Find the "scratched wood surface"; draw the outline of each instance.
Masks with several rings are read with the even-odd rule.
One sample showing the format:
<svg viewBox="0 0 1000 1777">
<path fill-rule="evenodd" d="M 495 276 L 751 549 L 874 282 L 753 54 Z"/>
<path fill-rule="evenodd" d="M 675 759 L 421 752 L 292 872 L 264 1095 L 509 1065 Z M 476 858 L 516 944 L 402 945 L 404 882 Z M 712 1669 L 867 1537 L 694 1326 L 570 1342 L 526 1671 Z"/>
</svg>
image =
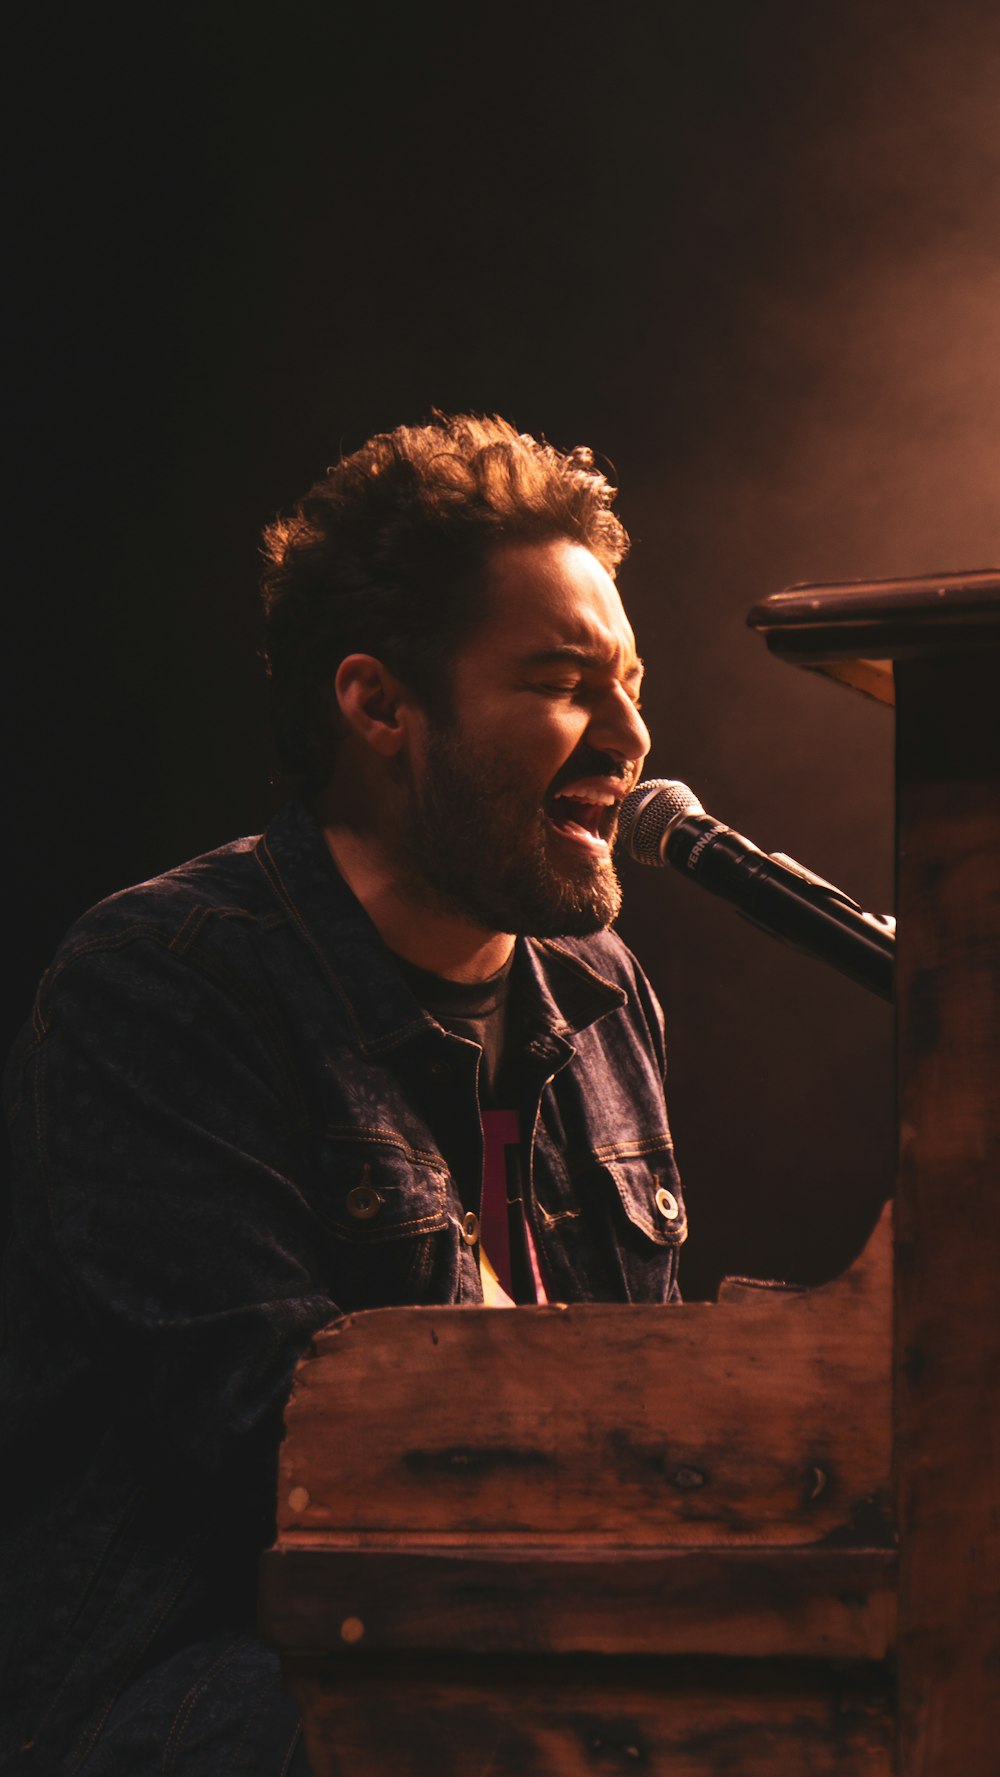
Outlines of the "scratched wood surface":
<svg viewBox="0 0 1000 1777">
<path fill-rule="evenodd" d="M 804 1545 L 832 1537 L 864 1546 L 891 1540 L 886 1504 L 890 1472 L 891 1233 L 885 1216 L 856 1264 L 832 1283 L 803 1293 L 734 1286 L 725 1302 L 664 1308 L 586 1306 L 503 1309 L 431 1308 L 376 1310 L 349 1318 L 321 1333 L 297 1372 L 280 1464 L 278 1506 L 281 1547 L 323 1531 L 350 1540 L 395 1534 L 407 1543 L 538 1537 L 633 1545 Z"/>
<path fill-rule="evenodd" d="M 1000 648 L 977 655 L 897 664 L 899 855 L 899 1037 L 900 1167 L 898 1190 L 896 1432 L 900 1532 L 900 1770 L 924 1777 L 993 1777 L 1000 1768 L 1000 1180 L 1000 722 L 996 714 Z"/>
<path fill-rule="evenodd" d="M 368 1661 L 342 1673 L 337 1686 L 303 1661 L 289 1667 L 305 1715 L 307 1744 L 315 1771 L 344 1777 L 608 1777 L 620 1773 L 647 1773 L 662 1777 L 892 1777 L 891 1714 L 885 1691 L 844 1676 L 788 1668 L 749 1674 L 722 1666 L 695 1670 L 682 1661 L 671 1671 L 645 1661 L 512 1661 L 476 1666 L 456 1662 L 407 1663 L 395 1659 L 388 1663 Z"/>
<path fill-rule="evenodd" d="M 892 1651 L 895 1627 L 896 1552 L 817 1548 L 708 1550 L 616 1549 L 569 1551 L 544 1547 L 378 1549 L 367 1543 L 359 1551 L 318 1536 L 308 1546 L 272 1551 L 261 1562 L 261 1612 L 268 1639 L 282 1647 L 310 1653 L 387 1652 L 701 1655 L 881 1661 Z"/>
</svg>

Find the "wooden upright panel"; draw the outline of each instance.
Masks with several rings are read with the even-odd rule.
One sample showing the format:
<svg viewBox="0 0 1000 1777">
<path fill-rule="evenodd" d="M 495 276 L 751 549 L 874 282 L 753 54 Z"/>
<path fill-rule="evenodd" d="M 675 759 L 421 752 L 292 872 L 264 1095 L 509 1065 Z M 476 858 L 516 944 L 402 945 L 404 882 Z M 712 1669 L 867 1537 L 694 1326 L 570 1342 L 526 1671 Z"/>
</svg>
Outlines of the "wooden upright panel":
<svg viewBox="0 0 1000 1777">
<path fill-rule="evenodd" d="M 690 1664 L 637 1659 L 589 1660 L 410 1661 L 399 1658 L 357 1665 L 333 1686 L 329 1668 L 287 1658 L 284 1663 L 304 1711 L 309 1753 L 317 1777 L 655 1777 L 893 1777 L 891 1718 L 883 1674 L 875 1678 L 784 1665 L 779 1671 L 735 1661 L 721 1672 Z"/>
<path fill-rule="evenodd" d="M 896 1446 L 901 1544 L 899 1659 L 900 1770 L 904 1777 L 996 1777 L 1000 1761 L 1000 1044 L 1000 649 L 897 663 L 900 1170 L 897 1195 Z"/>
<path fill-rule="evenodd" d="M 892 1777 L 892 1734 L 887 1659 L 894 1641 L 896 1562 L 889 1498 L 891 1224 L 888 1215 L 847 1274 L 809 1292 L 733 1283 L 719 1303 L 668 1307 L 412 1308 L 361 1313 L 320 1333 L 297 1372 L 279 1470 L 279 1544 L 262 1558 L 262 1628 L 282 1650 L 285 1678 L 301 1702 L 316 1777 L 598 1777 L 634 1769 L 681 1777 Z"/>
<path fill-rule="evenodd" d="M 364 1538 L 399 1531 L 411 1546 L 481 1536 L 633 1545 L 803 1545 L 835 1537 L 842 1542 L 879 1544 L 890 1536 L 890 1232 L 887 1218 L 852 1269 L 828 1284 L 806 1292 L 730 1286 L 720 1302 L 668 1307 L 583 1306 L 504 1309 L 416 1308 L 366 1311 L 321 1331 L 296 1374 L 279 1477 L 278 1522 L 282 1547 L 318 1533 Z"/>
<path fill-rule="evenodd" d="M 887 697 L 886 664 L 893 662 L 897 711 L 897 1041 L 900 1154 L 896 1203 L 894 1460 L 900 1544 L 898 1614 L 898 1777 L 996 1777 L 1000 1763 L 1000 993 L 1000 569 L 899 581 L 796 587 L 762 602 L 749 618 L 778 656 L 844 677 L 872 695 Z"/>
</svg>

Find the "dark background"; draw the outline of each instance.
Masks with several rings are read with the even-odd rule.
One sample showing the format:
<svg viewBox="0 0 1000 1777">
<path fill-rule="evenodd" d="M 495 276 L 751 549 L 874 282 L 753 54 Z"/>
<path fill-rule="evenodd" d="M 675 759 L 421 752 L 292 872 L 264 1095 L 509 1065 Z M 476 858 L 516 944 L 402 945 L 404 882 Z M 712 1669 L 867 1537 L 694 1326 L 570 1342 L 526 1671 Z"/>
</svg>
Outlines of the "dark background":
<svg viewBox="0 0 1000 1777">
<path fill-rule="evenodd" d="M 14 414 L 5 607 L 10 965 L 7 1035 L 27 1012 L 34 981 L 69 922 L 99 896 L 263 823 L 274 806 L 255 593 L 259 529 L 345 447 L 434 407 L 498 411 L 563 447 L 588 442 L 613 464 L 635 548 L 621 583 L 647 661 L 653 773 L 687 779 L 713 813 L 836 880 L 877 911 L 891 907 L 892 714 L 840 688 L 773 662 L 743 620 L 757 598 L 790 582 L 967 569 L 997 561 L 1000 388 L 1000 8 L 990 1 L 756 0 L 493 8 L 212 4 L 165 9 L 33 7 L 9 45 L 6 110 L 16 118 L 6 227 L 15 279 L 5 332 Z M 673 1122 L 695 1221 L 684 1286 L 697 1296 L 725 1269 L 818 1280 L 855 1252 L 892 1182 L 891 1010 L 857 988 L 772 943 L 683 882 L 629 868 L 623 929 L 665 1001 L 671 1034 Z"/>
</svg>

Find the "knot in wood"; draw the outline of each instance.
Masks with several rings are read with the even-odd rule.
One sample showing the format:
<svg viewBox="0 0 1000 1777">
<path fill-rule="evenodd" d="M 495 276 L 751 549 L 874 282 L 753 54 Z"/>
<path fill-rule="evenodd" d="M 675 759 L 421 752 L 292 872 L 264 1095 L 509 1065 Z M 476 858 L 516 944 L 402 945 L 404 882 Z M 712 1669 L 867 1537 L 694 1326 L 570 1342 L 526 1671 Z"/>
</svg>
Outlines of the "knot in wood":
<svg viewBox="0 0 1000 1777">
<path fill-rule="evenodd" d="M 702 1487 L 705 1483 L 706 1479 L 705 1473 L 691 1466 L 680 1466 L 669 1478 L 670 1484 L 681 1490 L 695 1490 Z"/>
</svg>

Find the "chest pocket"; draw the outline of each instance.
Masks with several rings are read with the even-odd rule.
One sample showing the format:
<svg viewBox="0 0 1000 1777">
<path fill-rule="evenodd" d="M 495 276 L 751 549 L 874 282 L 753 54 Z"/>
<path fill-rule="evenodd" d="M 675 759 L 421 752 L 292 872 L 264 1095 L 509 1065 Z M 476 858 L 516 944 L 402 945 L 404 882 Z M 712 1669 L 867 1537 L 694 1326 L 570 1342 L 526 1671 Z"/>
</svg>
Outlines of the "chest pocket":
<svg viewBox="0 0 1000 1777">
<path fill-rule="evenodd" d="M 649 1303 L 677 1300 L 677 1276 L 680 1247 L 687 1237 L 687 1220 L 680 1181 L 669 1140 L 661 1138 L 654 1143 L 641 1141 L 595 1149 L 581 1167 L 577 1182 L 579 1198 L 604 1234 L 601 1255 L 594 1255 L 594 1278 L 606 1280 L 598 1285 L 598 1293 L 610 1299 Z"/>
<path fill-rule="evenodd" d="M 603 1182 L 614 1190 L 628 1221 L 657 1245 L 677 1247 L 686 1240 L 688 1232 L 686 1212 L 679 1176 L 671 1147 L 661 1145 L 647 1153 L 628 1149 L 598 1150 L 594 1157 L 594 1185 L 599 1189 Z"/>
<path fill-rule="evenodd" d="M 407 1238 L 445 1229 L 448 1222 L 447 1206 L 448 1171 L 444 1160 L 429 1151 L 413 1148 L 387 1130 L 356 1135 L 329 1131 L 322 1144 L 319 1186 L 315 1207 L 326 1226 L 343 1239 L 368 1244 Z"/>
<path fill-rule="evenodd" d="M 328 1235 L 334 1297 L 343 1312 L 378 1306 L 403 1305 L 452 1300 L 458 1283 L 450 1277 L 458 1262 L 454 1233 L 455 1215 L 449 1215 L 449 1195 L 455 1193 L 444 1160 L 432 1152 L 411 1147 L 391 1131 L 352 1132 L 328 1131 L 322 1142 L 313 1208 Z"/>
</svg>

